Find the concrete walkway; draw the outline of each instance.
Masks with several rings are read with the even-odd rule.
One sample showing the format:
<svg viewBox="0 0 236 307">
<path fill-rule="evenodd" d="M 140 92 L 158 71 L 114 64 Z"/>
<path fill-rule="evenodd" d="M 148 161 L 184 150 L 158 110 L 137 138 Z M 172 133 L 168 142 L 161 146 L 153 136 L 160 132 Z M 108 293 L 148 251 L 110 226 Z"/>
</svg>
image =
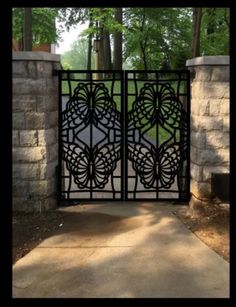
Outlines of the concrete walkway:
<svg viewBox="0 0 236 307">
<path fill-rule="evenodd" d="M 13 266 L 13 297 L 36 298 L 78 298 L 93 297 L 136 298 L 143 297 L 166 298 L 218 298 L 229 297 L 229 264 L 190 232 L 171 211 L 184 210 L 182 206 L 163 203 L 126 203 L 119 202 L 102 205 L 70 206 L 59 210 L 67 212 L 64 224 L 56 235 L 45 240 Z"/>
</svg>

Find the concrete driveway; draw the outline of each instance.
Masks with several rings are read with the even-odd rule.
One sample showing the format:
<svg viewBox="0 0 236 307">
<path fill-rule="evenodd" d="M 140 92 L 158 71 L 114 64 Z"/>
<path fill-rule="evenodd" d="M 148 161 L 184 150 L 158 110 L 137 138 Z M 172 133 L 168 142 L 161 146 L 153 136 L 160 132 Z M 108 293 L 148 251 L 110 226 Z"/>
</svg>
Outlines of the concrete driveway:
<svg viewBox="0 0 236 307">
<path fill-rule="evenodd" d="M 73 206 L 59 209 L 66 212 L 65 223 L 57 234 L 45 240 L 13 266 L 13 297 L 36 298 L 84 298 L 88 297 L 99 298 L 109 297 L 118 298 L 139 298 L 143 297 L 164 298 L 229 298 L 229 264 L 190 232 L 172 212 L 176 210 L 184 210 L 183 206 L 160 203 L 131 202 L 127 203 L 123 202 L 111 203 L 106 204 L 86 205 Z"/>
</svg>

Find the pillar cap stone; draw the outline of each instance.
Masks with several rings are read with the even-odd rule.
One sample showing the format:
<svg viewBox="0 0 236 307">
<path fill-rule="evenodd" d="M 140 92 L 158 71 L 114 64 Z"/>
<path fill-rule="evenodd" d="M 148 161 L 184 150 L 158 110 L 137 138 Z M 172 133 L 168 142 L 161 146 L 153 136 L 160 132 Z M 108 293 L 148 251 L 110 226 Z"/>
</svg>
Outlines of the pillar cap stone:
<svg viewBox="0 0 236 307">
<path fill-rule="evenodd" d="M 15 51 L 17 52 L 12 52 L 12 59 L 15 60 L 20 60 L 39 61 L 45 61 L 56 62 L 60 62 L 60 55 L 56 54 L 52 54 L 48 52 L 42 51 L 36 51 L 38 52 L 32 51 Z"/>
<path fill-rule="evenodd" d="M 195 66 L 206 66 L 210 65 L 219 66 L 221 65 L 228 66 L 230 62 L 230 57 L 226 55 L 219 55 L 217 56 L 205 56 L 197 57 L 190 59 L 189 58 L 186 62 L 186 66 L 188 67 Z"/>
</svg>

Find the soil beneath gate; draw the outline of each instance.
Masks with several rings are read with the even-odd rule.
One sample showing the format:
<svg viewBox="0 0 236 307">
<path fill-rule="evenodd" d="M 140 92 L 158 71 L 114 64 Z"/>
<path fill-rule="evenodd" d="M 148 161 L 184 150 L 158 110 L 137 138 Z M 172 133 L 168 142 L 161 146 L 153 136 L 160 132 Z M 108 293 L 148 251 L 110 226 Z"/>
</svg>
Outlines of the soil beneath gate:
<svg viewBox="0 0 236 307">
<path fill-rule="evenodd" d="M 204 210 L 193 211 L 192 209 L 178 210 L 173 212 L 186 226 L 189 229 L 201 240 L 226 260 L 229 261 L 229 205 L 222 205 L 212 202 L 204 205 Z M 49 212 L 37 213 L 33 213 L 13 212 L 13 249 L 12 262 L 13 264 L 29 252 L 45 239 L 57 233 L 64 225 L 64 219 L 67 213 L 60 211 L 47 211 Z"/>
<path fill-rule="evenodd" d="M 189 207 L 187 210 L 180 210 L 173 212 L 186 226 L 190 230 L 201 240 L 212 249 L 227 261 L 229 262 L 230 258 L 230 233 L 229 235 L 230 227 L 230 211 L 229 204 L 220 203 L 216 200 L 213 200 L 209 202 L 204 202 L 201 207 L 196 210 Z"/>
</svg>

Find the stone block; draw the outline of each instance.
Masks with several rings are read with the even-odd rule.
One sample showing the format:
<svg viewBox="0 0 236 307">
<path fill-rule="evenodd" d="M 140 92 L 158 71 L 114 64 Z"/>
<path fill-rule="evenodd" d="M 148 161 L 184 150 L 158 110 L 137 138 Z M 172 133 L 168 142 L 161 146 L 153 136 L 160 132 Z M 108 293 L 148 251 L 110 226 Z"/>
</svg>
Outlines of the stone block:
<svg viewBox="0 0 236 307">
<path fill-rule="evenodd" d="M 37 146 L 38 144 L 38 132 L 35 130 L 21 130 L 20 133 L 20 145 L 25 146 Z"/>
<path fill-rule="evenodd" d="M 30 181 L 24 180 L 17 178 L 13 178 L 12 183 L 12 192 L 13 196 L 20 197 L 22 197 L 23 194 L 26 199 L 27 199 L 30 190 L 29 185 Z"/>
<path fill-rule="evenodd" d="M 37 73 L 37 77 L 40 78 L 51 77 L 52 79 L 52 63 L 47 61 L 48 62 L 44 61 L 37 61 L 36 64 Z"/>
<path fill-rule="evenodd" d="M 196 163 L 197 163 L 198 159 L 199 159 L 198 155 L 199 149 L 195 147 L 191 144 L 190 153 L 190 158 L 191 162 Z"/>
<path fill-rule="evenodd" d="M 45 180 L 40 180 L 32 181 L 34 180 L 29 181 L 29 185 L 30 195 L 31 198 L 35 198 L 36 196 L 45 197 L 50 196 L 55 194 L 55 178 L 51 179 Z"/>
<path fill-rule="evenodd" d="M 205 148 L 206 144 L 206 134 L 205 132 L 201 132 L 191 131 L 191 145 L 198 148 Z"/>
<path fill-rule="evenodd" d="M 58 109 L 58 92 L 57 94 L 51 95 L 37 95 L 37 112 L 44 112 L 57 111 Z"/>
<path fill-rule="evenodd" d="M 211 80 L 214 81 L 222 81 L 224 82 L 229 81 L 230 75 L 229 66 L 220 66 L 216 67 L 218 66 L 212 68 L 212 73 Z"/>
<path fill-rule="evenodd" d="M 14 163 L 13 166 L 13 178 L 22 179 L 39 179 L 39 165 L 36 163 Z"/>
<path fill-rule="evenodd" d="M 13 78 L 13 94 L 24 95 L 31 95 L 45 92 L 47 90 L 46 81 L 46 80 L 42 78 L 40 79 L 20 78 Z"/>
<path fill-rule="evenodd" d="M 35 61 L 27 61 L 28 75 L 29 78 L 37 78 L 37 74 L 36 63 Z"/>
<path fill-rule="evenodd" d="M 204 166 L 203 169 L 203 181 L 208 181 L 210 182 L 212 174 L 213 173 L 229 173 L 229 167 L 225 166 Z"/>
<path fill-rule="evenodd" d="M 58 158 L 58 144 L 56 143 L 48 146 L 47 147 L 47 161 L 51 161 L 59 159 Z"/>
<path fill-rule="evenodd" d="M 24 163 L 33 162 L 42 162 L 46 161 L 46 148 L 44 147 L 13 147 L 12 154 L 13 162 L 26 162 Z"/>
<path fill-rule="evenodd" d="M 191 168 L 190 166 L 191 174 L 191 178 L 195 178 L 193 179 L 197 181 L 202 181 L 203 179 L 203 167 L 193 163 L 191 163 Z"/>
<path fill-rule="evenodd" d="M 196 115 L 209 115 L 209 103 L 210 103 L 209 99 L 197 99 L 195 98 L 191 100 L 191 114 Z"/>
<path fill-rule="evenodd" d="M 26 128 L 29 129 L 42 129 L 46 128 L 46 113 L 31 112 L 27 112 L 26 114 L 25 112 L 25 120 Z"/>
<path fill-rule="evenodd" d="M 47 163 L 42 163 L 39 165 L 40 169 L 40 179 L 44 179 L 55 178 L 56 174 L 56 167 L 58 163 L 58 161 L 56 160 L 54 160 Z"/>
<path fill-rule="evenodd" d="M 190 189 L 191 193 L 198 198 L 211 198 L 212 196 L 211 188 L 211 184 L 208 182 L 198 182 L 193 179 L 192 179 L 190 183 Z"/>
<path fill-rule="evenodd" d="M 206 149 L 204 150 L 198 150 L 197 154 L 198 158 L 196 159 L 196 163 L 200 165 L 217 165 L 215 166 L 225 165 L 228 163 L 229 159 L 229 150 L 227 149 L 217 149 L 219 150 L 211 149 Z"/>
<path fill-rule="evenodd" d="M 17 130 L 13 130 L 12 133 L 12 145 L 14 146 L 15 145 L 19 145 L 19 131 Z"/>
<path fill-rule="evenodd" d="M 12 199 L 12 207 L 13 211 L 30 211 L 28 212 L 32 211 L 32 208 L 29 207 L 27 200 L 25 196 L 17 196 L 19 197 L 13 196 Z"/>
<path fill-rule="evenodd" d="M 49 128 L 58 127 L 58 111 L 52 111 L 54 112 L 50 112 L 46 113 L 46 127 Z"/>
<path fill-rule="evenodd" d="M 221 100 L 220 111 L 221 115 L 228 115 L 230 112 L 230 103 L 228 99 L 223 99 Z"/>
<path fill-rule="evenodd" d="M 195 116 L 191 116 L 191 128 L 193 131 L 197 131 L 201 132 L 204 131 L 217 130 L 221 130 L 223 125 L 223 122 L 222 118 L 218 117 L 206 116 L 199 116 L 193 115 Z"/>
<path fill-rule="evenodd" d="M 224 116 L 223 119 L 223 131 L 228 132 L 229 132 L 230 126 L 229 120 L 229 116 Z"/>
<path fill-rule="evenodd" d="M 195 79 L 198 81 L 209 81 L 211 80 L 212 68 L 211 66 L 199 66 L 195 67 L 196 70 L 196 74 Z"/>
<path fill-rule="evenodd" d="M 221 131 L 213 132 L 211 131 L 206 134 L 206 148 L 216 148 L 214 149 L 223 148 L 228 148 L 229 146 L 229 133 L 225 132 L 219 132 Z"/>
<path fill-rule="evenodd" d="M 227 149 L 221 149 L 217 150 L 217 154 L 220 160 L 221 165 L 220 163 L 220 165 L 225 166 L 229 166 L 230 157 L 230 153 L 229 148 Z"/>
<path fill-rule="evenodd" d="M 28 73 L 27 72 L 26 62 L 24 61 L 14 61 L 12 64 L 12 72 L 13 78 L 16 77 L 18 78 L 23 77 L 27 77 Z"/>
<path fill-rule="evenodd" d="M 192 84 L 192 98 L 196 99 L 205 98 L 205 99 L 210 98 L 214 99 L 229 98 L 229 83 L 227 82 L 210 82 L 198 81 L 194 81 Z"/>
<path fill-rule="evenodd" d="M 212 116 L 218 116 L 221 112 L 221 106 L 222 100 L 220 99 L 211 99 L 209 105 L 209 110 L 210 110 L 209 114 Z"/>
<path fill-rule="evenodd" d="M 49 95 L 58 94 L 58 77 L 55 77 L 51 78 L 47 78 L 45 79 L 46 83 L 47 92 Z"/>
<path fill-rule="evenodd" d="M 12 125 L 13 129 L 17 129 L 22 130 L 20 129 L 25 129 L 26 125 L 25 124 L 25 114 L 22 112 L 16 112 L 18 113 L 13 113 L 12 116 Z"/>
<path fill-rule="evenodd" d="M 36 111 L 36 103 L 37 101 L 36 96 L 32 95 L 16 95 L 13 97 L 12 104 L 12 108 L 13 112 L 29 112 Z"/>
<path fill-rule="evenodd" d="M 38 130 L 38 145 L 41 146 L 53 144 L 57 142 L 56 133 L 56 128 L 52 128 L 50 129 L 42 130 Z"/>
</svg>

